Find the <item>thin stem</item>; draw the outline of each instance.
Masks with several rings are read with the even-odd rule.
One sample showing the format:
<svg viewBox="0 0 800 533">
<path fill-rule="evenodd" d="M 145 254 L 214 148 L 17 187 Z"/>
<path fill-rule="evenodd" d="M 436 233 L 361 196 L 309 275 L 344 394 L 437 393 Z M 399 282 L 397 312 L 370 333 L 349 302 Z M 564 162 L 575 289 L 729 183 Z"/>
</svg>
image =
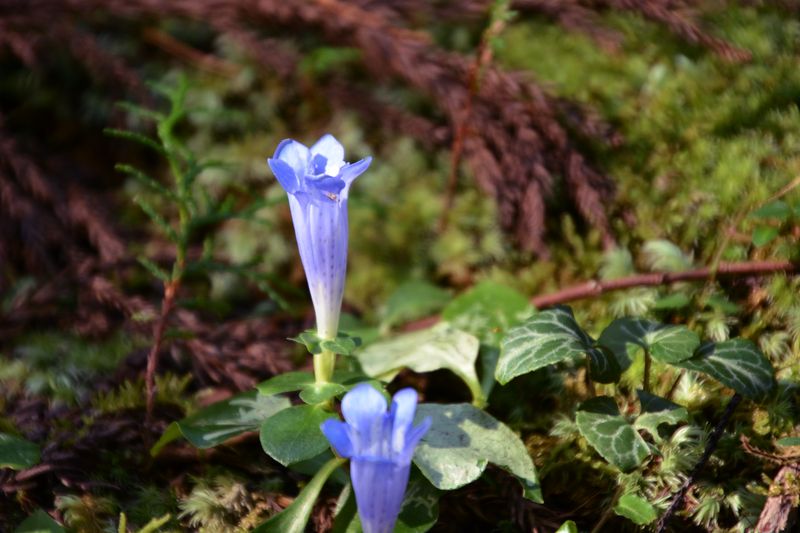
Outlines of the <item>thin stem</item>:
<svg viewBox="0 0 800 533">
<path fill-rule="evenodd" d="M 605 281 L 591 280 L 548 294 L 536 296 L 530 299 L 531 304 L 538 309 L 602 295 L 609 292 L 639 287 L 643 287 L 667 285 L 678 282 L 695 281 L 704 281 L 712 277 L 757 277 L 773 275 L 779 273 L 797 273 L 800 269 L 800 263 L 789 261 L 753 261 L 751 262 L 732 262 L 719 264 L 716 269 L 706 267 L 679 272 L 662 272 L 637 274 Z M 434 315 L 414 321 L 406 325 L 403 331 L 413 331 L 429 327 L 439 321 L 441 317 Z"/>
<path fill-rule="evenodd" d="M 326 383 L 331 382 L 335 366 L 336 354 L 329 351 L 325 350 L 320 353 L 313 356 L 313 362 L 315 378 L 316 383 Z"/>
<path fill-rule="evenodd" d="M 592 397 L 596 397 L 596 389 L 593 381 L 590 374 L 590 366 L 589 368 L 590 362 L 587 355 L 587 364 L 585 370 L 584 379 L 588 394 Z"/>
<path fill-rule="evenodd" d="M 682 505 L 686 493 L 715 450 L 724 431 L 725 427 L 728 423 L 735 409 L 740 402 L 742 397 L 736 392 L 729 402 L 723 414 L 711 434 L 703 454 L 676 494 L 671 504 L 659 521 L 657 526 L 656 533 L 664 533 L 669 522 L 674 514 Z"/>
<path fill-rule="evenodd" d="M 666 399 L 671 400 L 675 393 L 685 373 L 685 370 L 680 370 L 677 377 L 674 381 L 670 388 L 667 392 L 665 396 Z"/>
<path fill-rule="evenodd" d="M 146 409 L 148 426 L 152 419 L 155 396 L 155 375 L 157 367 L 158 355 L 160 351 L 167 322 L 169 316 L 174 307 L 175 297 L 180 284 L 180 279 L 174 279 L 165 284 L 165 291 L 161 306 L 161 311 L 159 319 L 154 328 L 154 343 L 148 355 L 145 379 L 146 387 Z"/>
<path fill-rule="evenodd" d="M 650 386 L 651 364 L 651 358 L 649 350 L 644 350 L 644 366 L 643 389 L 644 391 L 650 393 Z"/>
<path fill-rule="evenodd" d="M 467 93 L 460 116 L 457 120 L 452 143 L 450 167 L 444 198 L 443 208 L 438 223 L 438 233 L 443 233 L 446 229 L 449 222 L 450 212 L 453 206 L 458 182 L 460 161 L 463 153 L 465 140 L 467 136 L 475 97 L 479 91 L 482 71 L 491 63 L 493 54 L 491 43 L 504 29 L 507 21 L 497 13 L 493 13 L 493 19 L 483 32 L 475 57 L 468 71 L 466 81 Z M 508 5 L 498 8 L 506 12 Z"/>
<path fill-rule="evenodd" d="M 538 296 L 531 299 L 531 303 L 537 308 L 542 308 L 594 296 L 598 296 L 608 292 L 627 289 L 635 287 L 668 285 L 676 282 L 705 280 L 711 277 L 734 277 L 761 276 L 783 272 L 788 273 L 800 271 L 800 265 L 790 261 L 754 261 L 735 263 L 720 263 L 716 268 L 706 267 L 678 272 L 643 273 L 605 281 L 591 280 L 550 294 Z"/>
<path fill-rule="evenodd" d="M 613 496 L 610 504 L 603 514 L 600 519 L 595 526 L 591 531 L 591 533 L 599 533 L 602 529 L 605 524 L 611 517 L 614 511 L 614 508 L 618 500 L 621 495 L 623 490 L 623 486 L 619 485 L 616 490 Z"/>
</svg>

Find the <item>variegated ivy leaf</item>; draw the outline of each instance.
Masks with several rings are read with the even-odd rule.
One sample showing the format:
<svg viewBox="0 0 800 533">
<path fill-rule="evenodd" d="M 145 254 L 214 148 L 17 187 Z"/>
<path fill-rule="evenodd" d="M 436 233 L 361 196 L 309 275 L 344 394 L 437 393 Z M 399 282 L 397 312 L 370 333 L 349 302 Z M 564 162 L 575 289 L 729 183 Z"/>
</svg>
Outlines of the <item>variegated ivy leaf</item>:
<svg viewBox="0 0 800 533">
<path fill-rule="evenodd" d="M 675 425 L 684 422 L 688 422 L 688 412 L 684 407 L 679 408 L 654 412 L 643 413 L 636 418 L 633 425 L 635 429 L 647 431 L 654 439 L 658 444 L 663 440 L 660 435 L 658 430 L 661 425 Z"/>
<path fill-rule="evenodd" d="M 662 441 L 661 435 L 659 429 L 661 425 L 675 425 L 682 422 L 688 422 L 688 412 L 685 408 L 666 399 L 652 394 L 640 389 L 636 391 L 641 406 L 640 414 L 634 422 L 634 427 L 639 430 L 647 431 L 658 444 Z"/>
<path fill-rule="evenodd" d="M 502 342 L 502 349 L 495 373 L 498 382 L 505 384 L 515 377 L 534 371 L 549 365 L 569 360 L 585 354 L 589 357 L 591 377 L 602 384 L 616 381 L 620 375 L 619 366 L 612 355 L 595 346 L 595 341 L 579 327 L 570 308 L 563 306 L 556 307 L 537 313 L 520 325 L 509 330 Z"/>
<path fill-rule="evenodd" d="M 388 340 L 372 343 L 356 355 L 364 372 L 369 376 L 380 379 L 391 380 L 403 368 L 408 368 L 416 372 L 429 372 L 441 369 L 448 369 L 460 377 L 469 388 L 478 404 L 484 401 L 475 367 L 480 345 L 478 338 L 458 329 L 445 322 L 428 329 L 396 336 Z"/>
<path fill-rule="evenodd" d="M 424 403 L 417 408 L 416 423 L 420 423 L 426 416 L 432 419 L 431 427 L 422 439 L 415 453 L 413 461 L 428 480 L 439 490 L 453 490 L 472 482 L 481 475 L 490 462 L 517 476 L 522 485 L 523 495 L 533 501 L 542 502 L 542 494 L 535 466 L 522 440 L 508 427 L 484 411 L 468 404 L 446 404 Z"/>
<path fill-rule="evenodd" d="M 576 423 L 579 431 L 589 443 L 600 455 L 610 463 L 623 471 L 628 471 L 638 467 L 650 453 L 648 445 L 629 422 L 621 415 L 613 398 L 605 396 L 599 396 L 586 401 L 579 405 L 576 415 Z"/>
<path fill-rule="evenodd" d="M 692 358 L 675 363 L 676 366 L 707 374 L 744 396 L 755 399 L 763 398 L 775 385 L 773 368 L 767 359 L 752 341 L 738 338 L 716 343 L 712 342 L 703 343 Z"/>
<path fill-rule="evenodd" d="M 620 366 L 624 371 L 631 363 L 631 359 L 644 350 L 648 351 L 654 359 L 668 363 L 673 363 L 690 358 L 700 343 L 698 335 L 684 326 L 665 325 L 638 318 L 622 318 L 613 321 L 601 334 L 598 343 L 612 351 Z"/>
</svg>

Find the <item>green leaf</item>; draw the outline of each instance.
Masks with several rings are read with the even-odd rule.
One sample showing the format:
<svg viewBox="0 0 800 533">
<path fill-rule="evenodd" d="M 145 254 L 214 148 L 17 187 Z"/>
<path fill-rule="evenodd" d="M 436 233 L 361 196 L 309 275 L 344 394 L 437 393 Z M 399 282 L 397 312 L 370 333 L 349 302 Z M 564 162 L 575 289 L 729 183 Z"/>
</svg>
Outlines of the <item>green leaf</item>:
<svg viewBox="0 0 800 533">
<path fill-rule="evenodd" d="M 779 232 L 778 228 L 763 226 L 758 226 L 753 230 L 752 239 L 753 245 L 759 247 L 764 246 L 774 240 L 778 236 Z"/>
<path fill-rule="evenodd" d="M 334 511 L 334 523 L 330 533 L 362 533 L 362 529 L 357 511 L 357 506 L 352 484 L 348 481 L 338 498 L 336 507 Z"/>
<path fill-rule="evenodd" d="M 351 314 L 347 313 L 342 313 L 339 326 L 340 331 L 346 332 L 350 337 L 357 337 L 361 339 L 363 345 L 370 344 L 379 338 L 380 332 L 378 328 L 367 325 L 359 319 Z"/>
<path fill-rule="evenodd" d="M 787 220 L 792 214 L 792 209 L 784 200 L 778 200 L 769 203 L 752 212 L 749 217 L 763 219 L 776 219 L 782 222 Z"/>
<path fill-rule="evenodd" d="M 52 519 L 45 511 L 39 509 L 24 520 L 14 531 L 14 533 L 66 533 L 65 528 Z"/>
<path fill-rule="evenodd" d="M 313 405 L 298 405 L 280 411 L 263 422 L 260 431 L 260 439 L 262 447 L 267 454 L 281 464 L 285 466 L 314 457 L 329 448 L 329 443 L 322 433 L 320 427 L 325 420 L 337 417 L 334 413 Z"/>
<path fill-rule="evenodd" d="M 159 228 L 170 241 L 177 244 L 180 240 L 177 233 L 157 211 L 151 203 L 143 197 L 137 196 L 133 200 L 148 216 Z"/>
<path fill-rule="evenodd" d="M 688 412 L 684 407 L 679 407 L 675 409 L 669 409 L 653 412 L 644 412 L 637 417 L 633 424 L 635 429 L 647 431 L 654 439 L 658 443 L 662 442 L 662 438 L 659 431 L 659 427 L 663 424 L 670 425 L 675 425 L 684 422 L 688 422 Z"/>
<path fill-rule="evenodd" d="M 257 388 L 260 393 L 267 396 L 300 390 L 309 385 L 314 383 L 314 376 L 308 372 L 295 371 L 279 374 L 257 385 Z"/>
<path fill-rule="evenodd" d="M 503 336 L 508 329 L 517 324 L 532 312 L 532 307 L 526 298 L 518 292 L 503 285 L 487 281 L 483 281 L 457 297 L 446 306 L 442 313 L 442 318 L 451 323 L 456 327 L 479 337 L 483 343 L 495 346 L 499 346 Z"/>
<path fill-rule="evenodd" d="M 412 470 L 394 533 L 424 533 L 433 527 L 438 519 L 440 491 L 433 487 L 429 481 L 415 469 Z"/>
<path fill-rule="evenodd" d="M 724 294 L 717 293 L 709 296 L 706 300 L 706 305 L 719 312 L 727 314 L 739 314 L 742 310 L 741 306 L 732 301 Z"/>
<path fill-rule="evenodd" d="M 580 533 L 575 522 L 571 520 L 568 520 L 561 525 L 555 533 Z"/>
<path fill-rule="evenodd" d="M 129 175 L 150 189 L 159 194 L 174 201 L 177 201 L 177 195 L 172 191 L 168 189 L 159 182 L 142 171 L 130 165 L 124 164 L 116 164 L 114 168 L 118 171 Z"/>
<path fill-rule="evenodd" d="M 800 437 L 785 437 L 776 441 L 776 445 L 784 447 L 800 446 Z"/>
<path fill-rule="evenodd" d="M 775 385 L 773 369 L 770 363 L 754 343 L 748 340 L 739 338 L 716 343 L 710 342 L 703 344 L 692 358 L 674 364 L 680 367 L 707 374 L 744 396 L 754 399 L 759 399 L 766 395 Z"/>
<path fill-rule="evenodd" d="M 535 314 L 523 323 L 511 329 L 502 341 L 502 349 L 495 373 L 496 380 L 502 384 L 508 383 L 513 378 L 559 362 L 568 361 L 585 354 L 594 362 L 595 371 L 612 367 L 611 359 L 595 346 L 594 340 L 579 327 L 570 308 L 562 305 Z M 602 382 L 611 382 L 607 380 L 610 376 L 604 374 Z"/>
<path fill-rule="evenodd" d="M 610 463 L 623 471 L 628 471 L 637 467 L 650 454 L 648 445 L 626 419 L 622 417 L 613 398 L 605 396 L 599 396 L 586 401 L 580 404 L 576 413 L 576 423 L 579 431 L 599 454 Z"/>
<path fill-rule="evenodd" d="M 603 347 L 598 347 L 587 352 L 589 363 L 589 373 L 592 380 L 601 383 L 613 383 L 619 379 L 621 375 L 621 369 L 618 362 L 611 351 Z"/>
<path fill-rule="evenodd" d="M 674 310 L 686 308 L 691 303 L 691 299 L 686 293 L 678 292 L 659 298 L 654 304 L 652 308 L 656 310 Z"/>
<path fill-rule="evenodd" d="M 660 361 L 670 363 L 690 358 L 700 343 L 698 335 L 684 326 L 672 326 L 657 323 L 638 318 L 622 318 L 614 320 L 603 332 L 598 340 L 599 344 L 609 348 L 614 354 L 621 368 L 625 369 L 629 367 L 633 358 L 644 350 L 648 351 L 653 358 Z"/>
<path fill-rule="evenodd" d="M 357 337 L 353 337 L 348 334 L 340 331 L 335 339 L 321 339 L 316 332 L 312 330 L 306 330 L 296 337 L 288 339 L 305 346 L 310 353 L 314 354 L 318 354 L 326 350 L 333 353 L 347 356 L 353 354 L 356 349 L 361 345 L 361 339 Z"/>
<path fill-rule="evenodd" d="M 430 283 L 423 281 L 412 280 L 401 284 L 388 299 L 382 313 L 382 319 L 381 324 L 382 328 L 389 328 L 395 325 L 418 319 L 437 312 L 449 301 L 451 297 L 449 292 Z"/>
<path fill-rule="evenodd" d="M 318 354 L 322 352 L 320 345 L 321 340 L 315 331 L 311 330 L 305 330 L 296 337 L 289 338 L 288 340 L 292 341 L 305 346 L 309 353 L 314 354 Z"/>
<path fill-rule="evenodd" d="M 316 501 L 328 477 L 346 461 L 340 458 L 334 458 L 323 466 L 288 507 L 259 526 L 253 529 L 251 533 L 303 533 Z"/>
<path fill-rule="evenodd" d="M 38 445 L 25 439 L 5 433 L 0 433 L 0 468 L 9 468 L 15 470 L 23 470 L 31 467 L 37 464 L 40 460 L 40 449 Z"/>
<path fill-rule="evenodd" d="M 164 446 L 182 435 L 192 444 L 199 448 L 211 448 L 233 437 L 249 431 L 256 431 L 264 421 L 278 412 L 289 407 L 290 403 L 288 399 L 283 397 L 262 395 L 255 389 L 220 402 L 215 403 L 179 421 L 171 423 L 165 432 L 151 450 L 151 455 L 155 456 Z"/>
<path fill-rule="evenodd" d="M 432 328 L 416 332 L 400 335 L 388 340 L 374 343 L 359 352 L 356 356 L 366 374 L 371 377 L 390 380 L 404 367 L 420 373 L 444 369 L 451 370 L 466 383 L 476 401 L 482 401 L 482 394 L 479 381 L 475 369 L 475 364 L 479 348 L 479 342 L 477 338 L 446 323 L 440 323 Z"/>
<path fill-rule="evenodd" d="M 626 494 L 621 496 L 614 508 L 614 512 L 618 515 L 627 518 L 639 526 L 643 526 L 652 523 L 657 517 L 657 512 L 654 506 L 645 499 L 633 494 Z"/>
<path fill-rule="evenodd" d="M 320 345 L 321 348 L 336 354 L 347 356 L 353 355 L 354 351 L 361 345 L 361 339 L 357 337 L 352 337 L 346 333 L 340 331 L 335 339 L 327 339 L 321 340 Z"/>
<path fill-rule="evenodd" d="M 481 389 L 484 397 L 488 398 L 497 383 L 494 376 L 500 354 L 500 348 L 485 344 L 482 344 L 479 353 L 480 381 Z"/>
<path fill-rule="evenodd" d="M 469 404 L 421 404 L 417 409 L 416 423 L 420 423 L 425 417 L 431 416 L 432 426 L 422 439 L 414 457 L 414 462 L 423 474 L 437 489 L 452 490 L 468 484 L 478 478 L 490 462 L 510 472 L 522 482 L 524 497 L 542 503 L 541 491 L 535 467 L 524 444 L 514 432 L 487 413 Z"/>
<path fill-rule="evenodd" d="M 301 400 L 308 404 L 316 404 L 324 402 L 347 391 L 348 387 L 338 383 L 312 383 L 304 386 L 299 395 Z"/>
<path fill-rule="evenodd" d="M 130 102 L 126 102 L 117 102 L 116 105 L 124 110 L 128 113 L 134 116 L 158 122 L 165 119 L 165 115 L 161 113 Z"/>
<path fill-rule="evenodd" d="M 136 142 L 153 150 L 162 155 L 165 155 L 164 148 L 155 140 L 140 133 L 128 130 L 123 130 L 112 128 L 105 128 L 103 132 L 112 137 L 120 138 L 130 140 Z"/>
<path fill-rule="evenodd" d="M 653 413 L 668 410 L 680 409 L 681 406 L 667 399 L 648 392 L 641 389 L 637 389 L 636 392 L 641 407 L 640 412 L 645 413 Z"/>
<path fill-rule="evenodd" d="M 149 259 L 143 256 L 137 257 L 137 261 L 154 277 L 165 283 L 170 281 L 170 274 L 155 263 Z"/>
<path fill-rule="evenodd" d="M 693 263 L 692 258 L 684 254 L 676 245 L 669 241 L 665 240 L 655 240 L 646 242 L 642 249 L 645 261 L 651 270 L 662 272 L 678 272 L 687 270 L 693 267 Z"/>
</svg>

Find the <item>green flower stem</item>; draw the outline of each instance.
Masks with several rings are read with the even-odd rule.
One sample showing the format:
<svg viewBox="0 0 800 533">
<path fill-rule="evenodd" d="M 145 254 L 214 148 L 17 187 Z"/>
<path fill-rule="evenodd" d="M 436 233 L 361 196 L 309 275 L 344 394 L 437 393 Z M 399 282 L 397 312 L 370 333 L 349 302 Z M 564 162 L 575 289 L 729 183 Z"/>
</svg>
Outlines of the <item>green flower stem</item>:
<svg viewBox="0 0 800 533">
<path fill-rule="evenodd" d="M 471 393 L 472 397 L 472 405 L 480 409 L 486 407 L 487 403 L 486 397 L 484 396 L 483 391 L 478 382 L 473 383 L 472 380 L 465 380 L 465 383 L 467 383 Z"/>
<path fill-rule="evenodd" d="M 335 364 L 336 354 L 327 350 L 323 350 L 322 352 L 313 356 L 313 360 L 315 379 L 316 383 L 328 383 L 332 380 Z"/>
</svg>

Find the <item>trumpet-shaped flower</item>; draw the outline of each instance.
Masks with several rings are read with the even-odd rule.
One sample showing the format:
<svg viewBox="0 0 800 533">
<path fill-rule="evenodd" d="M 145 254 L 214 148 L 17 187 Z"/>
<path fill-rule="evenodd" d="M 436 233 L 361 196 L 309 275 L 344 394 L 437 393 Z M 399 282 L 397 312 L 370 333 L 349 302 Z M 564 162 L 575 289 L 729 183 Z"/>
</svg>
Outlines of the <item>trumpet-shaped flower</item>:
<svg viewBox="0 0 800 533">
<path fill-rule="evenodd" d="M 417 403 L 417 392 L 409 388 L 398 391 L 394 396 L 389 411 L 384 396 L 368 384 L 359 384 L 344 396 L 342 403 L 342 411 L 345 421 L 327 420 L 322 424 L 321 429 L 338 454 L 351 460 L 350 473 L 362 526 L 365 533 L 391 533 L 400 511 L 409 477 L 410 467 L 415 448 L 430 426 L 431 418 L 427 418 L 417 427 L 412 426 Z"/>
<path fill-rule="evenodd" d="M 350 187 L 355 178 L 365 171 L 371 162 L 371 156 L 350 165 L 344 161 L 344 148 L 331 134 L 326 134 L 310 148 L 294 140 L 286 139 L 279 144 L 273 157 L 268 159 L 268 163 L 279 182 L 288 194 L 291 213 L 302 263 L 305 271 L 316 315 L 318 334 L 324 338 L 334 338 L 337 333 L 346 272 L 348 233 L 347 201 Z"/>
</svg>

